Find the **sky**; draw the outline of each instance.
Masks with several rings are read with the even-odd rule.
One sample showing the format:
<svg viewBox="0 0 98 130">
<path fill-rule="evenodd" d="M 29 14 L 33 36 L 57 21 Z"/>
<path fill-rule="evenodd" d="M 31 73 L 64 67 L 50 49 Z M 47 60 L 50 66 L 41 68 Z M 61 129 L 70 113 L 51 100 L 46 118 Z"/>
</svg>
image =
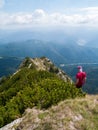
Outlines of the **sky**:
<svg viewBox="0 0 98 130">
<path fill-rule="evenodd" d="M 53 26 L 67 26 L 87 26 L 98 27 L 98 0 L 0 0 L 0 28 L 14 28 L 21 27 L 19 28 L 29 27 L 44 26 L 48 27 Z"/>
</svg>

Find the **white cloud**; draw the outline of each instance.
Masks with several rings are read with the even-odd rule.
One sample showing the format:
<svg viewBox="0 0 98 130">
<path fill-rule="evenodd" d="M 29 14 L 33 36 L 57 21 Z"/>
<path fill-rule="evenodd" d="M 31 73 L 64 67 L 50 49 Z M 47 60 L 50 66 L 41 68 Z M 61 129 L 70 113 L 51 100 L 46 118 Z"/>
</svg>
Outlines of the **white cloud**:
<svg viewBox="0 0 98 130">
<path fill-rule="evenodd" d="M 4 0 L 0 0 L 0 7 L 1 9 L 4 5 L 5 1 Z"/>
<path fill-rule="evenodd" d="M 78 45 L 83 46 L 87 43 L 87 41 L 83 39 L 79 39 L 77 42 Z"/>
<path fill-rule="evenodd" d="M 46 16 L 46 12 L 45 14 L 44 10 L 40 9 L 36 9 L 33 13 L 33 17 L 36 18 L 41 18 Z"/>
<path fill-rule="evenodd" d="M 83 13 L 83 11 L 87 14 L 97 14 L 98 12 L 98 7 L 86 7 L 88 8 L 83 8 L 79 10 L 82 11 Z"/>
<path fill-rule="evenodd" d="M 0 13 L 0 26 L 5 25 L 33 25 L 31 26 L 40 25 L 94 25 L 98 26 L 97 24 L 98 22 L 98 7 L 90 7 L 88 8 L 77 9 L 75 12 L 76 13 L 68 13 L 70 14 L 62 13 L 64 14 L 57 12 L 49 14 L 44 11 L 45 10 L 39 9 L 38 9 L 31 13 L 20 13 L 12 14 L 4 13 Z"/>
</svg>

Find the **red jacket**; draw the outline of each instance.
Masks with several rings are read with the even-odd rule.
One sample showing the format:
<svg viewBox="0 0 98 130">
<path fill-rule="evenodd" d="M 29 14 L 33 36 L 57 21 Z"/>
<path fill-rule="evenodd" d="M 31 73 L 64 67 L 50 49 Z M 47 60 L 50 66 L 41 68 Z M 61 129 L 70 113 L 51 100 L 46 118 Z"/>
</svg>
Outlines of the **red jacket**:
<svg viewBox="0 0 98 130">
<path fill-rule="evenodd" d="M 76 84 L 77 87 L 82 87 L 82 86 L 85 82 L 86 77 L 86 73 L 84 72 L 79 72 L 76 74 L 76 78 L 78 81 Z"/>
</svg>

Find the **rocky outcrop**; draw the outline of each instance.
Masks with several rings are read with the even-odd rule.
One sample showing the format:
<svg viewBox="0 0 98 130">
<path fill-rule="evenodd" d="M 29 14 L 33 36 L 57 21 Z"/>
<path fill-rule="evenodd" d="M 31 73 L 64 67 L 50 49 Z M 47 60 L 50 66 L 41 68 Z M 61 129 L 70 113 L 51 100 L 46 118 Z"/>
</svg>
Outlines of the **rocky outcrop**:
<svg viewBox="0 0 98 130">
<path fill-rule="evenodd" d="M 72 80 L 66 73 L 56 66 L 55 66 L 51 60 L 45 57 L 40 57 L 42 58 L 26 58 L 22 63 L 20 66 L 20 68 L 24 67 L 28 67 L 30 69 L 31 68 L 32 69 L 41 70 L 48 71 L 54 73 L 59 77 L 65 81 L 66 82 L 72 82 L 70 83 L 74 82 Z"/>
</svg>

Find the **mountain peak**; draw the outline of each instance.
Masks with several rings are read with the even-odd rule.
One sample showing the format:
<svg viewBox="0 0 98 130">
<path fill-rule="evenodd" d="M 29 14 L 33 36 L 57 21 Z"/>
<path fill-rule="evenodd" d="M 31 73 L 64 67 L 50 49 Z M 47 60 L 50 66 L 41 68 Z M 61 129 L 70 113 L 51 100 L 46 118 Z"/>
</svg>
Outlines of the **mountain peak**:
<svg viewBox="0 0 98 130">
<path fill-rule="evenodd" d="M 20 68 L 26 67 L 38 70 L 42 70 L 49 71 L 50 67 L 53 66 L 54 66 L 52 62 L 47 58 L 46 57 L 36 58 L 31 58 L 27 57 L 27 59 L 26 57 L 20 66 Z"/>
<path fill-rule="evenodd" d="M 26 67 L 30 69 L 35 69 L 39 71 L 40 70 L 46 71 L 54 73 L 60 78 L 64 80 L 66 83 L 68 81 L 72 83 L 73 82 L 71 78 L 63 71 L 59 68 L 55 66 L 51 60 L 46 57 L 36 58 L 31 58 L 27 57 L 27 59 L 26 57 L 22 63 L 19 68 L 22 69 L 20 68 Z"/>
</svg>

